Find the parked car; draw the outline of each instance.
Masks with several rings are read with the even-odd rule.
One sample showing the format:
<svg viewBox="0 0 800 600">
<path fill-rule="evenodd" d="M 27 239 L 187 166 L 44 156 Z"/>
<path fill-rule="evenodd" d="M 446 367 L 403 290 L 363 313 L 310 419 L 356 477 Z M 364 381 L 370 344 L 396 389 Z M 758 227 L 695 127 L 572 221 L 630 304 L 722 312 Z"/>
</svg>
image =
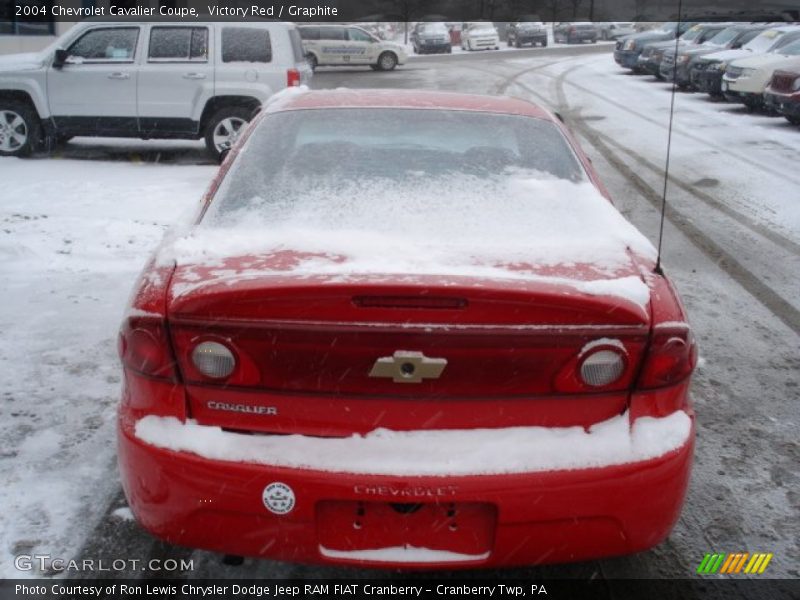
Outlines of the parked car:
<svg viewBox="0 0 800 600">
<path fill-rule="evenodd" d="M 677 45 L 677 53 L 696 49 L 709 42 L 720 33 L 727 29 L 730 24 L 716 23 L 698 24 L 681 36 Z M 655 45 L 660 47 L 660 60 L 656 66 L 656 76 L 663 80 L 672 80 L 675 75 L 676 61 L 676 43 L 663 42 Z M 688 71 L 685 78 L 688 79 Z M 681 66 L 686 61 L 682 61 Z"/>
<path fill-rule="evenodd" d="M 210 153 L 215 156 L 233 144 L 256 109 L 275 92 L 310 81 L 312 73 L 305 60 L 296 26 L 288 23 L 160 23 L 83 21 L 67 32 L 41 53 L 0 57 L 0 113 L 5 119 L 5 130 L 0 139 L 0 155 L 25 156 L 45 146 L 46 141 L 65 140 L 73 136 L 204 139 Z"/>
<path fill-rule="evenodd" d="M 420 22 L 415 25 L 410 37 L 414 53 L 418 54 L 435 53 L 451 53 L 452 49 L 449 30 L 444 22 Z"/>
<path fill-rule="evenodd" d="M 615 63 L 639 73 L 640 68 L 638 62 L 639 57 L 643 50 L 648 44 L 660 41 L 673 40 L 696 23 L 690 22 L 666 22 L 660 28 L 626 36 L 618 40 L 615 47 L 614 56 Z"/>
<path fill-rule="evenodd" d="M 637 33 L 637 31 L 633 23 L 629 22 L 601 22 L 596 24 L 598 25 L 600 39 L 608 41 L 609 40 L 616 40 L 625 36 Z"/>
<path fill-rule="evenodd" d="M 466 50 L 499 49 L 499 38 L 498 33 L 494 26 L 490 23 L 484 22 L 472 22 L 463 24 L 461 31 L 460 43 L 462 50 Z"/>
<path fill-rule="evenodd" d="M 800 67 L 800 39 L 773 52 L 734 60 L 729 63 L 723 75 L 722 90 L 725 97 L 728 101 L 741 103 L 753 110 L 764 107 L 764 92 L 772 78 L 773 72 L 777 69 L 792 69 Z"/>
<path fill-rule="evenodd" d="M 519 48 L 530 43 L 533 47 L 538 44 L 544 47 L 548 46 L 548 36 L 545 24 L 541 22 L 518 21 L 510 23 L 507 29 L 507 46 Z"/>
<path fill-rule="evenodd" d="M 644 47 L 638 59 L 638 72 L 651 74 L 659 79 L 663 79 L 660 69 L 663 58 L 666 52 L 675 48 L 676 44 L 675 39 L 648 43 Z M 708 39 L 723 29 L 726 25 L 697 23 L 680 35 L 678 43 L 679 47 L 694 47 L 698 44 Z"/>
<path fill-rule="evenodd" d="M 555 43 L 565 43 L 570 44 L 587 42 L 596 43 L 599 37 L 598 27 L 595 23 L 587 22 L 562 22 L 554 26 L 553 33 Z"/>
<path fill-rule="evenodd" d="M 744 23 L 733 25 L 725 29 L 709 40 L 697 47 L 690 47 L 680 50 L 678 56 L 675 60 L 676 68 L 675 80 L 678 86 L 683 89 L 693 88 L 695 84 L 693 80 L 693 73 L 700 57 L 727 49 L 738 49 L 753 39 L 769 25 L 763 23 L 759 24 Z"/>
<path fill-rule="evenodd" d="M 145 529 L 175 545 L 282 560 L 396 568 L 481 568 L 582 560 L 643 550 L 665 539 L 680 514 L 692 465 L 694 421 L 689 389 L 697 354 L 690 327 L 673 285 L 656 265 L 656 248 L 615 210 L 593 167 L 565 126 L 548 111 L 518 99 L 412 90 L 324 90 L 289 94 L 264 109 L 231 152 L 202 203 L 194 228 L 167 241 L 149 263 L 135 288 L 119 341 L 125 381 L 118 417 L 118 452 L 123 488 L 134 516 Z"/>
<path fill-rule="evenodd" d="M 782 115 L 793 125 L 800 125 L 800 68 L 792 70 L 782 69 L 774 71 L 770 83 L 765 92 L 765 101 L 769 107 Z"/>
<path fill-rule="evenodd" d="M 381 40 L 360 27 L 349 25 L 327 24 L 298 26 L 308 62 L 314 70 L 318 66 L 368 66 L 375 70 L 390 71 L 406 62 L 407 56 L 402 46 L 395 43 Z"/>
</svg>

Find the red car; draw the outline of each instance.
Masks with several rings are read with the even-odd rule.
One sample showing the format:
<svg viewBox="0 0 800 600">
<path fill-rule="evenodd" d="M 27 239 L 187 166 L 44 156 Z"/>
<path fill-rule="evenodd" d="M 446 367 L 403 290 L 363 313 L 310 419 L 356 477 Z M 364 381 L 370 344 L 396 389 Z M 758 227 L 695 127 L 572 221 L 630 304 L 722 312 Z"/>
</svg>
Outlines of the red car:
<svg viewBox="0 0 800 600">
<path fill-rule="evenodd" d="M 679 517 L 692 464 L 694 416 L 688 391 L 697 353 L 685 312 L 671 283 L 657 268 L 654 247 L 618 213 L 573 136 L 551 113 L 518 99 L 416 91 L 299 91 L 280 95 L 255 119 L 219 171 L 192 226 L 164 241 L 137 284 L 119 337 L 125 380 L 119 415 L 119 460 L 125 492 L 137 521 L 154 535 L 171 543 L 234 554 L 301 562 L 413 568 L 469 568 L 573 561 L 645 550 L 663 540 Z"/>
<path fill-rule="evenodd" d="M 783 115 L 792 125 L 800 125 L 800 70 L 793 70 L 779 69 L 773 73 L 769 84 L 764 94 L 765 104 L 773 110 Z"/>
</svg>

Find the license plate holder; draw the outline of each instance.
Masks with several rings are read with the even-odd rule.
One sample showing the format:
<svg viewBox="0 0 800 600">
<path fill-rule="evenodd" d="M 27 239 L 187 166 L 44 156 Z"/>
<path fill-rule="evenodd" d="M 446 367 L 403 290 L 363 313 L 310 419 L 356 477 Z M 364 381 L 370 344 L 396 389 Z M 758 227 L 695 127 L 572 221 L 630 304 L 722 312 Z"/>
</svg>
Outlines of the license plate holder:
<svg viewBox="0 0 800 600">
<path fill-rule="evenodd" d="M 347 552 L 406 546 L 453 552 L 473 556 L 483 555 L 491 551 L 494 541 L 497 513 L 495 506 L 487 503 L 407 503 L 340 501 L 322 501 L 316 506 L 316 516 L 319 544 L 327 549 Z"/>
</svg>

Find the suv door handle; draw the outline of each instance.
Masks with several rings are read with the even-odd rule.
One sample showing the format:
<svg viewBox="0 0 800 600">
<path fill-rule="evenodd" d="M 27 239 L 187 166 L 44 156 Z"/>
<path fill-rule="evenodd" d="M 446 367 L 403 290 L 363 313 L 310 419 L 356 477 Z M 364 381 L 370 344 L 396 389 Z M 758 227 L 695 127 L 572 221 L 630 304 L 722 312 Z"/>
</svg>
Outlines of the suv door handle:
<svg viewBox="0 0 800 600">
<path fill-rule="evenodd" d="M 110 74 L 109 73 L 108 78 L 111 79 L 125 80 L 130 78 L 130 74 L 129 73 L 121 72 L 114 72 Z"/>
<path fill-rule="evenodd" d="M 205 79 L 206 78 L 206 74 L 202 73 L 192 72 L 190 73 L 185 73 L 183 76 L 184 79 L 195 80 Z"/>
</svg>

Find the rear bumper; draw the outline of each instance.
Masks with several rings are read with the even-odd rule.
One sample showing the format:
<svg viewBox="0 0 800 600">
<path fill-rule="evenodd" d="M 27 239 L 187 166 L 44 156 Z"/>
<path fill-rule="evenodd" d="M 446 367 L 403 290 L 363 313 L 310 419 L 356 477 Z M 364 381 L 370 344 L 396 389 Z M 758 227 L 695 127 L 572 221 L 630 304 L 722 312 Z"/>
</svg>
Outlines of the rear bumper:
<svg viewBox="0 0 800 600">
<path fill-rule="evenodd" d="M 450 43 L 449 40 L 445 42 L 420 42 L 418 45 L 418 49 L 420 53 L 447 53 L 453 51 Z"/>
<path fill-rule="evenodd" d="M 759 93 L 752 93 L 736 91 L 728 89 L 725 89 L 725 83 L 723 80 L 722 88 L 725 99 L 730 102 L 744 104 L 748 106 L 756 106 L 763 103 L 763 94 Z"/>
<path fill-rule="evenodd" d="M 641 57 L 637 60 L 637 66 L 639 70 L 657 77 L 661 76 L 660 74 L 661 58 L 660 57 L 649 57 L 645 58 Z"/>
<path fill-rule="evenodd" d="M 542 33 L 518 33 L 515 38 L 515 40 L 518 40 L 520 44 L 539 43 L 543 43 L 547 41 L 547 36 L 546 32 Z"/>
<path fill-rule="evenodd" d="M 638 51 L 615 50 L 614 55 L 614 59 L 616 63 L 625 68 L 636 69 L 639 55 Z"/>
<path fill-rule="evenodd" d="M 378 567 L 469 568 L 565 562 L 630 553 L 646 549 L 664 540 L 679 516 L 691 469 L 694 433 L 693 419 L 688 436 L 678 447 L 652 459 L 597 468 L 488 475 L 435 476 L 427 475 L 368 475 L 209 459 L 184 451 L 167 450 L 144 442 L 134 432 L 134 420 L 122 411 L 119 420 L 119 460 L 125 494 L 138 521 L 155 536 L 175 544 L 233 554 L 307 563 L 353 564 Z M 398 522 L 388 524 L 373 515 L 393 515 L 389 504 L 400 502 L 453 511 L 414 528 L 411 514 L 392 517 Z M 271 483 L 287 485 L 294 493 L 293 507 L 283 515 L 268 511 L 262 497 Z M 390 550 L 407 545 L 429 549 L 426 554 L 399 555 Z M 356 549 L 345 545 L 354 538 L 360 540 Z M 477 532 L 471 535 L 463 529 L 475 525 Z M 480 518 L 469 511 L 479 505 Z M 364 552 L 364 548 L 380 548 L 378 552 Z"/>
<path fill-rule="evenodd" d="M 767 92 L 764 95 L 765 104 L 770 108 L 785 116 L 793 118 L 800 118 L 800 92 L 790 94 Z"/>
<path fill-rule="evenodd" d="M 469 48 L 474 49 L 491 49 L 495 48 L 499 46 L 499 38 L 485 38 L 481 39 L 476 39 L 468 40 L 467 44 Z"/>
<path fill-rule="evenodd" d="M 722 82 L 722 72 L 718 70 L 712 70 L 697 71 L 693 71 L 692 76 L 692 82 L 699 91 L 705 93 L 717 96 L 722 94 L 721 84 Z"/>
</svg>

